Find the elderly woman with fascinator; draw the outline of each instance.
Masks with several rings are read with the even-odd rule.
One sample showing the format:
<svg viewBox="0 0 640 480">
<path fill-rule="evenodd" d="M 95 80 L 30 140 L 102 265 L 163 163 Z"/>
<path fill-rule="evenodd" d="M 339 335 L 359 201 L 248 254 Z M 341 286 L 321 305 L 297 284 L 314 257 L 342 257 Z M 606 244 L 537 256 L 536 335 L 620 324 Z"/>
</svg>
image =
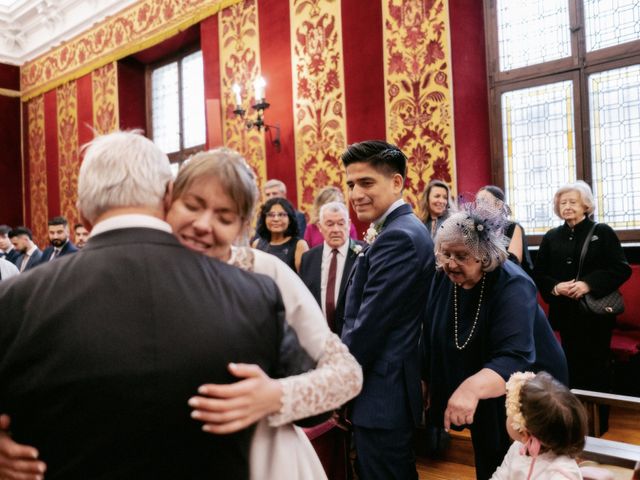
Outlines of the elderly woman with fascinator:
<svg viewBox="0 0 640 480">
<path fill-rule="evenodd" d="M 459 212 L 451 215 L 443 224 L 435 241 L 437 271 L 431 287 L 424 330 L 425 371 L 430 419 L 434 425 L 457 429 L 470 428 L 474 448 L 477 479 L 488 479 L 501 463 L 511 444 L 505 425 L 506 416 L 504 399 L 506 382 L 512 373 L 525 370 L 535 371 L 546 370 L 566 384 L 567 370 L 565 357 L 536 299 L 536 288 L 530 277 L 520 268 L 507 260 L 503 230 L 505 221 L 501 211 L 482 205 L 467 205 Z"/>
</svg>

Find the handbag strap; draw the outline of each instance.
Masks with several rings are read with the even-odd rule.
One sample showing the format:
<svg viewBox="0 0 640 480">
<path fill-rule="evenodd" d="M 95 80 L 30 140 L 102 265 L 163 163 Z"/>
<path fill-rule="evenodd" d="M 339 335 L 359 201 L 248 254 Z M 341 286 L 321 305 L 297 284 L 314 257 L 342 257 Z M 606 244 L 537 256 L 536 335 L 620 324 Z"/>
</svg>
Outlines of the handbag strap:
<svg viewBox="0 0 640 480">
<path fill-rule="evenodd" d="M 580 256 L 578 271 L 576 275 L 575 281 L 578 281 L 582 272 L 583 263 L 593 234 L 598 223 L 594 222 L 585 239 L 582 248 Z"/>
</svg>

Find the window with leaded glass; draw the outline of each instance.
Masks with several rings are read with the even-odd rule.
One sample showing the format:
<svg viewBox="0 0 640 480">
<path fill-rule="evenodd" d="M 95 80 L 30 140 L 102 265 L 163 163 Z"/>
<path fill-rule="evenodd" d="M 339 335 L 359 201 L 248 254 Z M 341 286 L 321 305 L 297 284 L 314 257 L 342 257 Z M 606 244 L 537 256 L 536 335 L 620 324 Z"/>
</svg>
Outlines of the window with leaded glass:
<svg viewBox="0 0 640 480">
<path fill-rule="evenodd" d="M 563 184 L 581 179 L 591 184 L 596 201 L 595 219 L 613 226 L 623 240 L 640 240 L 640 0 L 485 0 L 485 19 L 488 47 L 488 70 L 490 91 L 492 150 L 494 183 L 503 186 L 515 218 L 522 223 L 534 244 L 547 230 L 562 222 L 553 213 L 553 194 Z"/>
<path fill-rule="evenodd" d="M 204 99 L 204 78 L 202 52 L 198 50 L 151 67 L 149 74 L 150 89 L 149 104 L 150 131 L 153 140 L 170 158 L 176 173 L 181 162 L 196 151 L 203 149 L 206 139 Z"/>
</svg>

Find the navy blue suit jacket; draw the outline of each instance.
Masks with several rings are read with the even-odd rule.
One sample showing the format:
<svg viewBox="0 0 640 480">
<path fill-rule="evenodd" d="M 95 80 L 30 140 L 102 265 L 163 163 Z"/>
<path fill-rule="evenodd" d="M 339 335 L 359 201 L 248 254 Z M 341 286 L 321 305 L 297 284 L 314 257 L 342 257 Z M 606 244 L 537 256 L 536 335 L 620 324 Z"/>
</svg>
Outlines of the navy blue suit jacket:
<svg viewBox="0 0 640 480">
<path fill-rule="evenodd" d="M 58 257 L 64 256 L 64 255 L 77 252 L 78 248 L 69 240 L 63 246 Z M 41 258 L 40 263 L 45 263 L 49 261 L 54 250 L 54 246 L 49 246 L 44 250 Z"/>
<path fill-rule="evenodd" d="M 363 368 L 364 382 L 362 392 L 354 401 L 352 407 L 352 420 L 355 425 L 368 428 L 406 428 L 420 421 L 422 412 L 419 339 L 428 293 L 435 269 L 433 244 L 424 225 L 413 213 L 410 205 L 404 204 L 389 214 L 376 240 L 359 255 L 348 282 L 342 339 Z"/>
<path fill-rule="evenodd" d="M 302 256 L 299 275 L 322 309 L 321 300 L 321 269 L 324 246 L 324 242 L 306 252 Z M 341 280 L 338 291 L 338 295 L 335 314 L 336 332 L 339 336 L 343 326 L 343 320 L 346 288 L 349 275 L 354 264 L 357 256 L 353 249 L 353 245 L 358 245 L 362 246 L 360 242 L 349 239 L 351 244 L 346 257 Z"/>
<path fill-rule="evenodd" d="M 37 266 L 41 263 L 42 255 L 42 251 L 37 248 L 32 254 L 29 259 L 23 271 L 29 270 Z M 24 255 L 24 253 L 20 258 L 19 262 L 16 266 L 20 269 Z"/>
</svg>

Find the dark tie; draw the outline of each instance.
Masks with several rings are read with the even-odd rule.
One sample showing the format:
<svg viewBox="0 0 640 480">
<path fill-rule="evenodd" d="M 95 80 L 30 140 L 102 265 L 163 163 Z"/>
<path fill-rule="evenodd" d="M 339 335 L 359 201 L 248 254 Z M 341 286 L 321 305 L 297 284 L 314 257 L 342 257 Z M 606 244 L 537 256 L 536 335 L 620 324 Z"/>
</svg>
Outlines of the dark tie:
<svg viewBox="0 0 640 480">
<path fill-rule="evenodd" d="M 334 248 L 331 253 L 332 255 L 329 267 L 328 277 L 326 289 L 326 293 L 325 308 L 327 321 L 330 328 L 335 333 L 335 290 L 337 266 L 337 258 L 338 250 Z"/>
</svg>

